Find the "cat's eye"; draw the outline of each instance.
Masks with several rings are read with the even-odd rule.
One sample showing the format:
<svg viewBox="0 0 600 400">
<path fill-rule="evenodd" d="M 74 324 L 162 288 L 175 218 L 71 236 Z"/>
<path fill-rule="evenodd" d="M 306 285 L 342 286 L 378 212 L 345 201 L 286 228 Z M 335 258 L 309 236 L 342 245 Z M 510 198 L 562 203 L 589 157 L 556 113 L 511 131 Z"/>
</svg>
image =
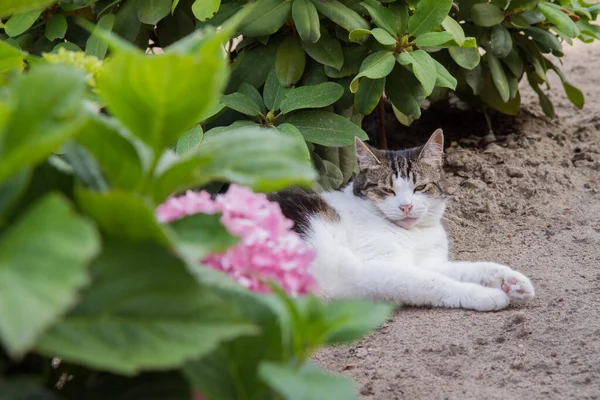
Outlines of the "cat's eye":
<svg viewBox="0 0 600 400">
<path fill-rule="evenodd" d="M 388 195 L 395 195 L 395 193 L 393 189 L 389 188 L 381 188 L 380 190 L 384 193 Z"/>
<path fill-rule="evenodd" d="M 427 187 L 427 185 L 426 184 L 422 184 L 420 185 L 419 185 L 414 188 L 414 192 L 420 192 L 424 191 Z"/>
</svg>

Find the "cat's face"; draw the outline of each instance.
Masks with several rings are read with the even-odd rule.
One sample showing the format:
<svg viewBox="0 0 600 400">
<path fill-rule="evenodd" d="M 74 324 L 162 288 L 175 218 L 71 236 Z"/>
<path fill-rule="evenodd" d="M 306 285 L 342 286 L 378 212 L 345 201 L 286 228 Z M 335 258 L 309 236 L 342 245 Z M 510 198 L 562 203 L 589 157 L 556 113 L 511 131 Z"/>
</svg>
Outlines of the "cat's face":
<svg viewBox="0 0 600 400">
<path fill-rule="evenodd" d="M 445 204 L 445 186 L 443 172 L 443 134 L 439 128 L 422 147 L 398 151 L 383 151 L 371 149 L 358 139 L 356 141 L 356 148 L 359 171 L 353 183 L 353 191 L 355 195 L 370 201 L 373 205 L 379 209 L 385 218 L 400 226 L 408 229 L 416 227 L 431 225 L 438 222 L 444 212 Z"/>
</svg>

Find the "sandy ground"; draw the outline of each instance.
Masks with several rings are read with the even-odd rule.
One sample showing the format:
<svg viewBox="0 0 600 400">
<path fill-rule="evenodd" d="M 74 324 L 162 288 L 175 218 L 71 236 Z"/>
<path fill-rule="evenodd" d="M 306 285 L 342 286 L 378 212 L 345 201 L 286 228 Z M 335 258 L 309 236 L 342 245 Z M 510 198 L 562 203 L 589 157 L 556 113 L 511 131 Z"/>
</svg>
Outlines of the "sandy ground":
<svg viewBox="0 0 600 400">
<path fill-rule="evenodd" d="M 451 251 L 453 259 L 497 261 L 511 266 L 531 277 L 538 296 L 528 304 L 493 313 L 480 313 L 461 310 L 402 308 L 380 329 L 354 345 L 329 348 L 317 353 L 314 362 L 332 371 L 355 378 L 362 397 L 369 399 L 600 399 L 600 192 L 600 89 L 600 43 L 567 48 L 563 70 L 572 83 L 584 91 L 587 105 L 579 111 L 567 101 L 558 79 L 553 79 L 551 96 L 559 118 L 551 121 L 543 117 L 533 91 L 523 88 L 523 112 L 516 118 L 494 117 L 497 142 L 488 143 L 483 116 L 465 117 L 455 110 L 449 119 L 424 118 L 411 128 L 419 140 L 441 124 L 452 144 L 447 157 L 449 182 L 456 189 L 455 198 L 449 208 L 447 225 L 453 245 Z M 409 142 L 409 135 L 398 128 L 388 128 L 390 141 Z"/>
</svg>

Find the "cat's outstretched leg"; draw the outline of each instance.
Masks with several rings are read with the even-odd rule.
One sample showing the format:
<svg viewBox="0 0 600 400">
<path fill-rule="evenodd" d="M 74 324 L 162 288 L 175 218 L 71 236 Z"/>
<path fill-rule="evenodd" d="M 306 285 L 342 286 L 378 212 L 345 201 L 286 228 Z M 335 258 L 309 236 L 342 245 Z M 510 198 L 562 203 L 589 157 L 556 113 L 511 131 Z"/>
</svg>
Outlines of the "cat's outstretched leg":
<svg viewBox="0 0 600 400">
<path fill-rule="evenodd" d="M 487 287 L 478 284 L 467 282 L 461 282 L 438 273 L 414 267 L 399 267 L 393 264 L 371 262 L 356 268 L 347 268 L 338 288 L 345 289 L 336 293 L 327 293 L 333 297 L 362 297 L 380 299 L 420 306 L 429 306 L 470 309 L 480 311 L 491 311 L 503 309 L 509 305 L 509 299 L 507 295 L 501 288 Z"/>
<path fill-rule="evenodd" d="M 502 289 L 510 299 L 511 303 L 521 303 L 532 299 L 535 295 L 535 291 L 531 282 L 526 276 L 506 266 L 500 264 L 489 262 L 447 262 L 446 264 L 427 269 L 432 270 L 454 279 L 464 282 L 476 283 L 486 287 Z"/>
</svg>

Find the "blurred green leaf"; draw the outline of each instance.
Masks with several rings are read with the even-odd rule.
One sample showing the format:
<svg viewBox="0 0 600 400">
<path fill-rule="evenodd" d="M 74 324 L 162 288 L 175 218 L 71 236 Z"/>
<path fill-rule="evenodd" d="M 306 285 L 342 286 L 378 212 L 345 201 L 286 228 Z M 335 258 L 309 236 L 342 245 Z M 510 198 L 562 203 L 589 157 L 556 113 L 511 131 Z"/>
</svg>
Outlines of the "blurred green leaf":
<svg viewBox="0 0 600 400">
<path fill-rule="evenodd" d="M 293 20 L 299 35 L 304 43 L 314 43 L 318 42 L 321 36 L 320 29 L 319 15 L 313 3 L 309 0 L 295 0 L 292 5 L 292 14 Z"/>
<path fill-rule="evenodd" d="M 69 203 L 61 196 L 52 193 L 32 205 L 3 236 L 0 243 L 0 337 L 7 352 L 14 357 L 20 357 L 33 347 L 41 335 L 49 328 L 75 303 L 78 290 L 88 282 L 87 275 L 85 270 L 89 262 L 96 256 L 100 249 L 100 239 L 92 224 L 74 213 Z"/>
<path fill-rule="evenodd" d="M 237 92 L 222 97 L 221 103 L 232 109 L 237 111 L 243 114 L 251 116 L 258 116 L 261 112 L 259 105 L 255 101 L 249 97 L 241 93 Z"/>
<path fill-rule="evenodd" d="M 521 77 L 524 70 L 523 60 L 521 58 L 516 47 L 513 47 L 507 56 L 502 59 L 502 60 L 512 73 L 515 77 Z"/>
<path fill-rule="evenodd" d="M 509 31 L 503 25 L 497 25 L 491 28 L 490 43 L 490 49 L 492 53 L 496 56 L 501 58 L 506 57 L 510 53 L 513 48 L 513 42 Z"/>
<path fill-rule="evenodd" d="M 362 140 L 366 140 L 369 138 L 362 129 L 349 120 L 339 115 L 325 111 L 303 111 L 289 115 L 284 121 L 295 126 L 302 134 L 306 141 L 327 146 L 336 147 L 348 146 L 354 142 L 354 137 L 358 137 Z"/>
<path fill-rule="evenodd" d="M 197 19 L 201 21 L 205 21 L 208 19 L 212 18 L 215 13 L 219 10 L 221 4 L 221 0 L 195 0 L 191 8 L 194 15 Z"/>
<path fill-rule="evenodd" d="M 343 183 L 344 179 L 341 171 L 336 165 L 331 162 L 327 160 L 322 160 L 323 164 L 325 168 L 325 172 L 319 176 L 318 182 L 324 190 L 329 191 L 337 190 Z"/>
<path fill-rule="evenodd" d="M 156 25 L 159 21 L 165 17 L 170 13 L 172 4 L 172 0 L 136 0 L 136 10 L 137 16 L 140 22 L 151 25 Z"/>
<path fill-rule="evenodd" d="M 486 3 L 481 3 L 473 5 L 471 9 L 471 18 L 477 25 L 485 27 L 491 27 L 499 24 L 503 22 L 505 18 L 504 12 L 494 4 Z"/>
<path fill-rule="evenodd" d="M 185 134 L 179 138 L 176 144 L 175 152 L 179 155 L 198 150 L 199 146 L 203 139 L 203 131 L 201 125 L 196 125 Z"/>
<path fill-rule="evenodd" d="M 270 35 L 276 32 L 286 21 L 289 18 L 292 6 L 291 2 L 284 0 L 258 0 L 252 4 L 252 9 L 244 18 L 239 28 L 240 33 L 246 37 L 256 37 Z"/>
<path fill-rule="evenodd" d="M 45 35 L 48 40 L 53 41 L 56 39 L 60 39 L 64 38 L 66 32 L 68 27 L 66 19 L 64 15 L 60 14 L 55 14 L 47 21 L 45 29 Z"/>
<path fill-rule="evenodd" d="M 3 74 L 10 72 L 14 70 L 18 71 L 22 71 L 24 67 L 24 54 L 18 49 L 6 43 L 7 42 L 0 41 L 0 80 Z M 0 122 L 0 130 L 2 129 L 2 125 Z"/>
<path fill-rule="evenodd" d="M 569 99 L 577 108 L 581 109 L 584 107 L 585 101 L 583 93 L 577 88 L 566 81 L 563 81 L 563 87 Z"/>
<path fill-rule="evenodd" d="M 538 46 L 543 53 L 551 53 L 557 57 L 561 57 L 564 55 L 561 44 L 556 36 L 546 30 L 534 27 L 525 30 L 525 33 L 533 38 L 537 42 Z"/>
<path fill-rule="evenodd" d="M 553 105 L 551 101 L 539 86 L 534 80 L 530 73 L 527 74 L 528 81 L 532 88 L 538 96 L 540 103 L 542 109 L 545 115 L 549 118 L 555 118 L 555 113 Z"/>
<path fill-rule="evenodd" d="M 327 82 L 318 85 L 310 86 L 304 86 L 292 89 L 287 93 L 281 104 L 281 111 L 285 114 L 295 110 L 307 108 L 320 108 L 325 107 L 334 103 L 343 95 L 344 91 L 342 86 L 333 82 Z"/>
<path fill-rule="evenodd" d="M 437 75 L 436 66 L 432 57 L 426 52 L 422 50 L 418 50 L 411 52 L 404 52 L 399 54 L 397 59 L 400 65 L 411 66 L 414 74 L 421 83 L 427 96 L 431 94 L 436 83 Z"/>
<path fill-rule="evenodd" d="M 110 32 L 114 26 L 115 20 L 115 14 L 106 14 L 101 17 L 97 24 L 97 28 L 95 28 L 87 42 L 85 51 L 86 55 L 94 56 L 102 60 L 105 56 L 108 48 L 108 44 L 103 40 L 95 34 L 97 29 Z"/>
<path fill-rule="evenodd" d="M 510 98 L 509 89 L 507 79 L 504 70 L 497 57 L 490 53 L 489 52 L 486 56 L 492 79 L 499 93 L 501 98 L 504 102 L 508 102 Z"/>
<path fill-rule="evenodd" d="M 452 0 L 420 0 L 413 15 L 408 18 L 408 32 L 413 36 L 417 37 L 432 30 L 442 24 L 442 23 L 448 14 L 452 5 Z"/>
<path fill-rule="evenodd" d="M 14 14 L 25 13 L 32 10 L 37 9 L 41 9 L 50 5 L 56 2 L 56 0 L 3 0 L 0 4 L 0 17 L 5 17 Z"/>
<path fill-rule="evenodd" d="M 278 45 L 277 41 L 271 40 L 267 46 L 260 45 L 250 50 L 244 52 L 238 55 L 232 64 L 231 78 L 227 87 L 226 93 L 230 93 L 238 90 L 239 86 L 243 83 L 247 83 L 259 89 L 264 84 L 266 79 L 274 64 Z"/>
<path fill-rule="evenodd" d="M 282 86 L 288 87 L 299 81 L 303 74 L 306 62 L 306 55 L 299 38 L 293 36 L 285 39 L 279 46 L 276 54 L 275 69 L 277 76 Z"/>
<path fill-rule="evenodd" d="M 304 159 L 310 160 L 310 155 L 303 136 L 301 132 L 294 126 L 288 123 L 283 123 L 279 125 L 270 128 L 274 130 L 282 135 L 289 137 L 295 140 L 300 148 L 303 150 L 304 155 Z"/>
<path fill-rule="evenodd" d="M 562 12 L 561 7 L 555 4 L 547 2 L 540 2 L 538 6 L 539 9 L 547 19 L 559 29 L 570 37 L 574 38 L 578 36 L 580 32 L 576 24 L 569 17 L 569 16 Z"/>
<path fill-rule="evenodd" d="M 394 54 L 390 51 L 383 50 L 371 54 L 362 62 L 359 73 L 354 77 L 350 85 L 350 89 L 352 93 L 356 93 L 359 87 L 359 79 L 363 77 L 371 79 L 377 79 L 385 77 L 391 72 L 395 64 Z"/>
<path fill-rule="evenodd" d="M 121 3 L 121 4 L 116 14 L 113 30 L 114 32 L 124 39 L 131 42 L 135 41 L 140 31 L 141 23 L 137 17 L 136 2 L 132 0 Z"/>
<path fill-rule="evenodd" d="M 9 179 L 1 183 L 0 184 L 0 226 L 3 226 L 7 217 L 14 209 L 20 197 L 24 194 L 31 179 L 32 171 L 28 169 L 22 169 L 20 172 L 14 175 Z"/>
<path fill-rule="evenodd" d="M 7 22 L 4 25 L 4 32 L 10 37 L 14 37 L 20 35 L 29 29 L 38 19 L 44 10 L 42 8 L 38 8 L 19 14 L 15 14 L 9 18 Z"/>
<path fill-rule="evenodd" d="M 319 12 L 349 32 L 350 32 L 356 29 L 369 29 L 370 26 L 368 22 L 357 13 L 337 0 L 311 0 Z"/>
</svg>

